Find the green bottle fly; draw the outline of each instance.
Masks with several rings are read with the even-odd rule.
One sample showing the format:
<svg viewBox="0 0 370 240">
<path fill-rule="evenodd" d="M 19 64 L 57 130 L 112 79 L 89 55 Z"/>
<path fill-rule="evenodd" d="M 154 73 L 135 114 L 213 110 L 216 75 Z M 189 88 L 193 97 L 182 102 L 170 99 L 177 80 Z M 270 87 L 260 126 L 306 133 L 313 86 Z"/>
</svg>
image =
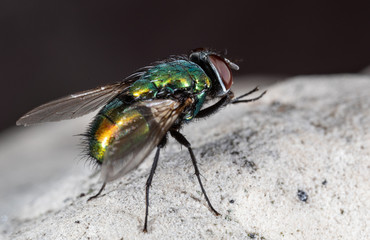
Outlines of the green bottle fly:
<svg viewBox="0 0 370 240">
<path fill-rule="evenodd" d="M 210 116 L 226 105 L 254 101 L 262 97 L 265 92 L 255 98 L 242 100 L 242 98 L 258 90 L 257 88 L 236 98 L 230 89 L 232 85 L 232 70 L 238 70 L 238 66 L 215 52 L 204 49 L 196 49 L 188 57 L 180 56 L 171 58 L 141 69 L 131 75 L 121 82 L 77 93 L 42 105 L 32 110 L 23 116 L 17 121 L 17 125 L 25 125 L 76 118 L 96 110 L 99 110 L 85 135 L 87 142 L 87 155 L 100 165 L 103 184 L 98 193 L 88 199 L 88 201 L 99 196 L 104 189 L 107 183 L 123 176 L 135 168 L 156 148 L 156 152 L 152 166 L 146 185 L 146 203 L 144 225 L 144 232 L 148 231 L 149 190 L 157 165 L 161 149 L 166 145 L 169 134 L 188 149 L 200 187 L 210 209 L 216 215 L 220 215 L 213 207 L 202 184 L 195 155 L 189 142 L 180 132 L 182 125 L 189 122 L 195 118 L 200 119 Z M 217 100 L 212 104 L 205 106 L 209 100 Z"/>
<path fill-rule="evenodd" d="M 200 66 L 192 62 L 184 60 L 176 60 L 171 62 L 162 63 L 151 68 L 136 81 L 124 92 L 110 101 L 98 114 L 92 123 L 91 128 L 88 134 L 89 138 L 89 155 L 102 163 L 104 160 L 104 156 L 107 149 L 116 138 L 123 138 L 130 135 L 130 139 L 123 148 L 130 148 L 139 140 L 147 137 L 149 130 L 149 126 L 145 123 L 147 120 L 139 110 L 129 106 L 139 101 L 167 98 L 176 92 L 181 92 L 188 91 L 195 95 L 195 107 L 190 109 L 184 113 L 183 121 L 190 121 L 198 113 L 206 98 L 207 92 L 211 86 L 211 80 L 206 74 Z M 146 124 L 136 124 L 140 121 Z M 136 126 L 142 127 L 136 130 Z"/>
</svg>

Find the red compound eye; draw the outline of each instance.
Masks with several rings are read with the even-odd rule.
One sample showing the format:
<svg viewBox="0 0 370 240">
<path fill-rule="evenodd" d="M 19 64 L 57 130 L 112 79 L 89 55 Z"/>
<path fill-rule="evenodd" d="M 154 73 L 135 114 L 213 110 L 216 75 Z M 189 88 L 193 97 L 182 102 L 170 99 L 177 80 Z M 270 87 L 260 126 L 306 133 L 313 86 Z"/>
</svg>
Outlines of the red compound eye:
<svg viewBox="0 0 370 240">
<path fill-rule="evenodd" d="M 223 83 L 223 84 L 227 91 L 228 90 L 231 88 L 232 82 L 232 74 L 230 69 L 224 59 L 216 55 L 209 55 L 209 58 L 212 63 L 215 67 L 219 74 Z"/>
</svg>

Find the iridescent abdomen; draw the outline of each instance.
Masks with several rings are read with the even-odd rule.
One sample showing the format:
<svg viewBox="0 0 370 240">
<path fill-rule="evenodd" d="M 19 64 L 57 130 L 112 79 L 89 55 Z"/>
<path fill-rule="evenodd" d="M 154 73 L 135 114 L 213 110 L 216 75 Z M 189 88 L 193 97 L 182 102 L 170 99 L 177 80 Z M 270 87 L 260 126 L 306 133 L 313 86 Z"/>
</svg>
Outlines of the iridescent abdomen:
<svg viewBox="0 0 370 240">
<path fill-rule="evenodd" d="M 99 113 L 93 121 L 89 134 L 89 144 L 90 156 L 96 159 L 100 162 L 103 162 L 104 157 L 107 150 L 111 144 L 115 139 L 123 138 L 125 137 L 131 139 L 131 142 L 129 142 L 125 145 L 125 149 L 119 149 L 123 151 L 127 148 L 129 148 L 141 138 L 145 138 L 149 132 L 149 128 L 145 118 L 144 118 L 142 113 L 137 109 L 124 104 L 119 98 L 116 98 L 105 106 Z"/>
<path fill-rule="evenodd" d="M 122 95 L 111 100 L 97 115 L 92 124 L 88 133 L 89 139 L 89 155 L 102 163 L 107 150 L 114 139 L 130 135 L 131 143 L 127 143 L 126 148 L 130 148 L 138 139 L 147 137 L 150 130 L 146 121 L 147 121 L 139 110 L 132 107 L 132 103 L 154 99 L 160 99 L 162 96 L 158 93 L 165 92 L 170 93 L 181 90 L 186 91 L 194 96 L 195 101 L 194 106 L 190 111 L 185 113 L 184 121 L 189 121 L 198 113 L 204 102 L 207 94 L 207 90 L 211 87 L 211 82 L 209 78 L 199 66 L 189 61 L 183 60 L 176 61 L 159 64 L 151 68 L 129 87 Z M 129 103 L 123 101 L 123 99 L 130 99 Z"/>
</svg>

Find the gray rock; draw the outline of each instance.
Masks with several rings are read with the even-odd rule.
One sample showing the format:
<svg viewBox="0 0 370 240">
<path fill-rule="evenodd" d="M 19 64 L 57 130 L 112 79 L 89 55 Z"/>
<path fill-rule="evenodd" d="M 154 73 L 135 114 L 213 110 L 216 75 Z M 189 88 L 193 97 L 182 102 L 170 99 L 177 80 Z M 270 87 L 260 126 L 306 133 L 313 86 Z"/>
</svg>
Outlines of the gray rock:
<svg viewBox="0 0 370 240">
<path fill-rule="evenodd" d="M 1 174 L 14 182 L 1 185 L 1 192 L 7 196 L 0 201 L 2 233 L 4 238 L 17 239 L 272 239 L 370 239 L 370 131 L 370 77 L 357 75 L 297 77 L 270 87 L 263 99 L 254 103 L 229 106 L 210 118 L 185 126 L 184 133 L 192 144 L 208 195 L 213 205 L 223 216 L 215 217 L 209 209 L 200 189 L 187 151 L 172 140 L 161 156 L 151 189 L 148 233 L 142 233 L 145 204 L 145 184 L 153 157 L 149 157 L 139 168 L 115 182 L 109 184 L 101 197 L 87 203 L 87 198 L 100 189 L 99 175 L 90 176 L 91 172 L 80 164 L 74 164 L 77 153 L 69 150 L 72 145 L 70 134 L 81 130 L 91 116 L 81 120 L 68 121 L 13 131 L 2 137 L 0 151 Z M 37 164 L 42 166 L 48 162 L 54 162 L 53 166 L 44 169 L 36 168 Z M 15 168 L 4 164 L 14 159 Z"/>
</svg>

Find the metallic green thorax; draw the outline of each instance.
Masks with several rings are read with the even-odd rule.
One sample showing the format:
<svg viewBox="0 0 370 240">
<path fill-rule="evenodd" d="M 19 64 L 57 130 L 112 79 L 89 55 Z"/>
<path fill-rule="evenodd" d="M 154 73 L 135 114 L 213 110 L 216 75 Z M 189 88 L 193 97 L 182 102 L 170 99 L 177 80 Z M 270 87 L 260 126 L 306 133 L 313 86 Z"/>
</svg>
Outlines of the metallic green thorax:
<svg viewBox="0 0 370 240">
<path fill-rule="evenodd" d="M 161 98 L 160 93 L 166 92 L 171 93 L 181 90 L 186 91 L 194 96 L 195 104 L 185 115 L 183 121 L 190 121 L 200 110 L 207 96 L 207 91 L 211 86 L 211 80 L 198 65 L 186 60 L 177 60 L 172 62 L 162 63 L 151 68 L 142 76 L 130 86 L 125 95 L 135 100 L 135 102 Z M 141 138 L 145 138 L 150 130 L 148 125 L 140 110 L 134 108 L 117 97 L 105 106 L 99 113 L 92 123 L 89 133 L 89 155 L 102 163 L 107 149 L 115 139 L 125 137 L 130 139 L 127 144 L 127 148 Z"/>
<path fill-rule="evenodd" d="M 211 86 L 211 80 L 198 65 L 186 60 L 178 60 L 173 62 L 163 63 L 158 65 L 150 69 L 137 81 L 130 86 L 129 92 L 134 98 L 138 98 L 141 100 L 152 99 L 157 98 L 157 94 L 162 91 L 165 90 L 172 93 L 176 90 L 187 90 L 194 94 L 195 94 L 196 106 L 193 112 L 189 112 L 186 116 L 184 120 L 189 121 L 198 113 L 206 98 L 206 92 Z"/>
</svg>

